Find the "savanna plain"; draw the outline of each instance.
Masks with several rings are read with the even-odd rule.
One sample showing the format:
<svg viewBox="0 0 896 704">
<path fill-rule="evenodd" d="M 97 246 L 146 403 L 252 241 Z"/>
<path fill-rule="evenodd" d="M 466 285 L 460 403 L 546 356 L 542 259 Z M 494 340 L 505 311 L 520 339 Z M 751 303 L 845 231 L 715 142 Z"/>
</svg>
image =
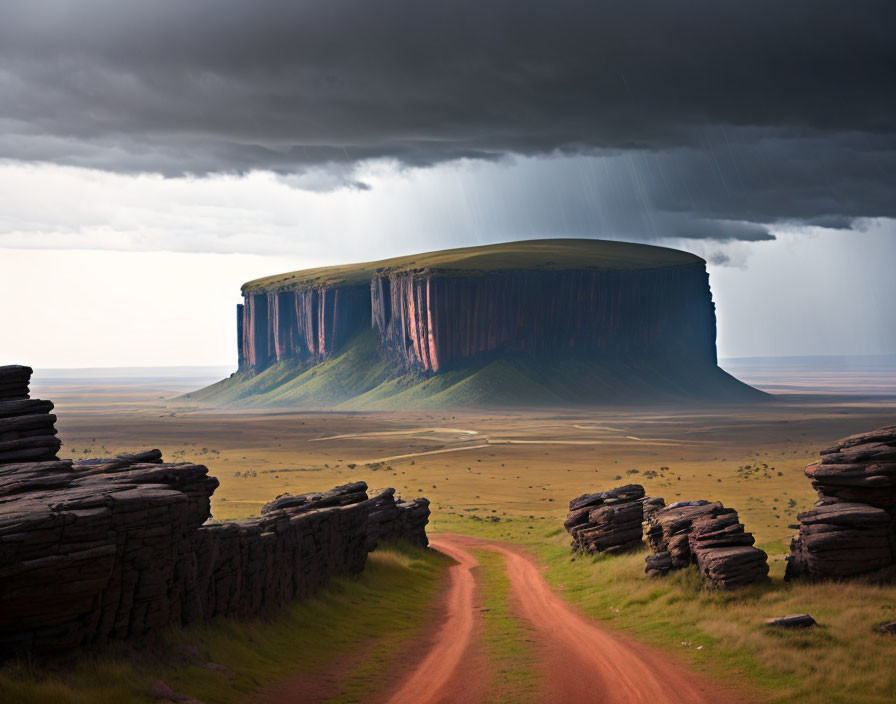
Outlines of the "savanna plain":
<svg viewBox="0 0 896 704">
<path fill-rule="evenodd" d="M 263 504 L 280 494 L 315 491 L 362 479 L 372 488 L 392 486 L 407 499 L 425 495 L 431 502 L 430 535 L 461 535 L 484 539 L 475 549 L 475 656 L 466 677 L 470 701 L 544 701 L 550 689 L 543 648 L 509 588 L 506 559 L 481 547 L 497 541 L 533 557 L 551 588 L 571 605 L 620 638 L 636 641 L 695 671 L 716 688 L 717 701 L 768 702 L 896 702 L 896 638 L 875 633 L 876 624 L 896 619 L 896 588 L 859 583 L 794 584 L 783 582 L 785 557 L 797 515 L 817 499 L 802 469 L 837 438 L 895 422 L 896 394 L 882 392 L 881 377 L 797 379 L 791 372 L 764 370 L 759 380 L 768 388 L 785 386 L 787 393 L 750 406 L 341 413 L 204 409 L 176 399 L 191 387 L 183 380 L 35 379 L 36 396 L 55 400 L 63 457 L 93 457 L 158 446 L 167 460 L 205 463 L 220 482 L 212 507 L 215 519 L 229 520 L 257 514 Z M 0 667 L 2 701 L 44 702 L 145 701 L 148 683 L 160 677 L 178 691 L 206 702 L 297 701 L 296 691 L 316 701 L 386 701 L 405 670 L 432 639 L 442 616 L 443 577 L 452 560 L 439 553 L 396 546 L 373 554 L 358 580 L 336 580 L 315 598 L 251 621 L 229 620 L 161 635 L 156 643 L 76 655 L 62 666 L 19 660 Z M 734 508 L 770 559 L 771 582 L 726 594 L 702 589 L 695 567 L 656 581 L 644 577 L 644 551 L 615 556 L 574 556 L 562 524 L 570 498 L 628 483 L 643 484 L 648 494 L 672 501 L 710 499 Z M 764 625 L 765 618 L 809 611 L 821 626 L 810 631 L 775 631 Z M 200 659 L 182 656 L 199 650 Z"/>
</svg>

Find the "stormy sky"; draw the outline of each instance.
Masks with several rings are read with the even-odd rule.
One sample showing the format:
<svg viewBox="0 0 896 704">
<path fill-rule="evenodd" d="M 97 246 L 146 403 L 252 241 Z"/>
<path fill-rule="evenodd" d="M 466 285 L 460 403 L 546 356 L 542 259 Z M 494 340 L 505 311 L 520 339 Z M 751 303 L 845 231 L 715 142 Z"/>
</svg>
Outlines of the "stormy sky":
<svg viewBox="0 0 896 704">
<path fill-rule="evenodd" d="M 720 319 L 720 351 L 724 356 L 896 352 L 896 70 L 896 4 L 890 2 L 570 2 L 335 0 L 304 2 L 33 0 L 25 3 L 0 0 L 0 274 L 2 357 L 48 366 L 229 362 L 233 355 L 232 306 L 242 280 L 283 269 L 520 238 L 563 236 L 601 237 L 679 246 L 708 258 Z M 203 337 L 190 349 L 137 349 L 114 340 L 152 326 L 161 340 L 188 336 L 202 319 Z M 92 348 L 48 346 L 47 341 L 93 325 L 98 344 Z M 850 315 L 849 334 L 836 333 Z M 176 313 L 191 300 L 193 313 Z"/>
</svg>

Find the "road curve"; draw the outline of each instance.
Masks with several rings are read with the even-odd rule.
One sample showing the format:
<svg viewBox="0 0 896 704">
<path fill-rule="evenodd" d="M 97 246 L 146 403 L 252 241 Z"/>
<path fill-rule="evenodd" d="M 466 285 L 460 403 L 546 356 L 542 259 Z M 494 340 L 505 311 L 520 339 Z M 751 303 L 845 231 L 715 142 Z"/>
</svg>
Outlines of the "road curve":
<svg viewBox="0 0 896 704">
<path fill-rule="evenodd" d="M 472 569 L 478 564 L 470 549 L 484 549 L 497 552 L 504 556 L 511 587 L 511 596 L 519 616 L 529 622 L 534 630 L 537 651 L 544 676 L 543 702 L 571 704 L 706 704 L 732 700 L 730 693 L 721 693 L 698 676 L 653 649 L 604 631 L 570 606 L 551 589 L 532 559 L 511 545 L 452 534 L 432 535 L 431 546 L 458 561 L 449 570 L 448 615 L 431 650 L 403 680 L 389 700 L 390 704 L 431 704 L 437 702 L 469 701 L 453 690 L 452 679 L 461 666 L 474 636 L 474 612 L 475 581 Z"/>
</svg>

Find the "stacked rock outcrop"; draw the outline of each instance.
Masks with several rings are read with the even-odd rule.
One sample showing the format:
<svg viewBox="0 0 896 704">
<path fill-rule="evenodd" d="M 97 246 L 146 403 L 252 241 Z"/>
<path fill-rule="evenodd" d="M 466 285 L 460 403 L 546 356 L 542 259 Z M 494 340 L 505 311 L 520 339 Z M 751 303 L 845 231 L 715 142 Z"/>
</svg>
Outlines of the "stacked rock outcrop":
<svg viewBox="0 0 896 704">
<path fill-rule="evenodd" d="M 33 370 L 29 367 L 20 365 L 7 365 L 5 366 L 0 366 L 0 400 L 17 399 L 25 399 L 29 397 L 29 390 L 30 378 Z"/>
<path fill-rule="evenodd" d="M 720 502 L 700 501 L 678 502 L 654 512 L 648 517 L 647 542 L 653 553 L 646 558 L 646 572 L 649 576 L 660 577 L 696 562 L 701 574 L 713 587 L 730 588 L 751 584 L 765 579 L 768 574 L 767 554 L 753 546 L 755 540 L 751 533 L 746 532 L 734 509 L 724 507 Z"/>
<path fill-rule="evenodd" d="M 211 522 L 210 499 L 219 483 L 202 464 L 164 462 L 158 449 L 136 454 L 86 460 L 54 460 L 0 464 L 0 657 L 25 648 L 37 651 L 60 651 L 109 640 L 139 637 L 169 625 L 182 625 L 222 615 L 251 615 L 314 592 L 333 576 L 361 572 L 369 550 L 383 540 L 405 538 L 418 545 L 427 545 L 428 501 L 398 502 L 391 488 L 369 499 L 366 484 L 358 482 L 320 493 L 280 498 L 266 507 L 261 517 L 233 523 Z"/>
<path fill-rule="evenodd" d="M 563 525 L 572 537 L 572 550 L 590 553 L 602 552 L 615 553 L 637 548 L 642 543 L 644 513 L 646 506 L 654 504 L 645 504 L 645 492 L 643 486 L 632 484 L 597 493 L 583 495 L 569 502 L 570 511 Z"/>
<path fill-rule="evenodd" d="M 425 531 L 430 516 L 429 502 L 425 497 L 408 501 L 395 494 L 395 489 L 388 488 L 378 492 L 372 500 L 373 504 L 368 521 L 368 549 L 372 550 L 380 543 L 385 542 L 404 541 L 419 547 L 428 547 L 428 538 Z"/>
<path fill-rule="evenodd" d="M 425 497 L 406 502 L 397 496 L 394 488 L 387 488 L 378 492 L 371 498 L 367 529 L 367 551 L 372 551 L 382 542 L 405 541 L 420 547 L 429 546 L 425 530 L 430 515 L 429 502 Z M 343 506 L 368 500 L 366 482 L 360 481 L 340 486 L 326 492 L 299 495 L 283 494 L 261 508 L 262 516 L 277 510 L 288 510 L 295 513 L 309 510 L 334 506 Z"/>
<path fill-rule="evenodd" d="M 896 426 L 890 426 L 841 439 L 835 446 L 822 451 L 820 460 L 804 469 L 820 497 L 814 508 L 798 515 L 799 534 L 792 540 L 785 579 L 803 578 L 820 579 L 858 577 L 881 581 L 896 581 Z"/>
<path fill-rule="evenodd" d="M 32 371 L 31 367 L 16 365 L 0 366 L 0 463 L 52 461 L 57 459 L 56 454 L 62 444 L 56 436 L 55 422 L 57 417 L 49 412 L 54 408 L 52 402 L 29 398 L 29 387 Z"/>
</svg>

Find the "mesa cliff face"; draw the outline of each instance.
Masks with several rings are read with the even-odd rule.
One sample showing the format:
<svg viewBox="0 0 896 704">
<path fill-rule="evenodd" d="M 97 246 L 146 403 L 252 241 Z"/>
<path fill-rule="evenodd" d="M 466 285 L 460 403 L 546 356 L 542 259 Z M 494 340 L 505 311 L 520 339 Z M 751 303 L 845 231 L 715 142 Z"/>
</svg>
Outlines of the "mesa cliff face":
<svg viewBox="0 0 896 704">
<path fill-rule="evenodd" d="M 543 355 L 561 351 L 577 351 L 607 360 L 630 359 L 654 359 L 661 362 L 687 360 L 695 364 L 716 364 L 714 308 L 703 263 L 643 270 L 502 271 L 475 276 L 444 275 L 427 271 L 375 276 L 371 285 L 373 324 L 380 333 L 384 349 L 422 371 L 437 372 L 471 358 L 504 352 Z"/>
<path fill-rule="evenodd" d="M 350 337 L 370 323 L 370 299 L 368 287 L 364 285 L 349 285 L 266 292 L 245 292 L 244 303 L 237 306 L 237 322 L 240 369 L 261 370 L 275 362 L 291 359 L 302 361 L 320 362 L 340 348 Z"/>
<path fill-rule="evenodd" d="M 668 399 L 678 397 L 739 399 L 762 396 L 717 368 L 715 310 L 704 260 L 694 255 L 665 248 L 595 240 L 535 240 L 429 253 L 375 262 L 299 271 L 252 281 L 243 286 L 243 303 L 236 308 L 240 367 L 236 376 L 188 396 L 195 400 L 228 403 L 264 396 L 262 404 L 349 407 L 354 397 L 364 406 L 504 403 L 547 403 Z M 425 386 L 427 380 L 450 372 L 449 376 Z M 333 364 L 311 372 L 315 365 L 333 360 Z"/>
</svg>

